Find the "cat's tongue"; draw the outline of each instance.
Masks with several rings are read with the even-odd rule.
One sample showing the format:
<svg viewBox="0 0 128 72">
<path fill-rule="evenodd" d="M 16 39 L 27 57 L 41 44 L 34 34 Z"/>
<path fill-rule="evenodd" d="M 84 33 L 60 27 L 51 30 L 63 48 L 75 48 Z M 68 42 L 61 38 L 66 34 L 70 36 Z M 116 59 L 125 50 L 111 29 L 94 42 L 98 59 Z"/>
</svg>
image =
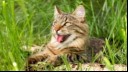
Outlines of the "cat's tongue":
<svg viewBox="0 0 128 72">
<path fill-rule="evenodd" d="M 61 43 L 64 39 L 64 35 L 57 35 L 57 42 Z"/>
</svg>

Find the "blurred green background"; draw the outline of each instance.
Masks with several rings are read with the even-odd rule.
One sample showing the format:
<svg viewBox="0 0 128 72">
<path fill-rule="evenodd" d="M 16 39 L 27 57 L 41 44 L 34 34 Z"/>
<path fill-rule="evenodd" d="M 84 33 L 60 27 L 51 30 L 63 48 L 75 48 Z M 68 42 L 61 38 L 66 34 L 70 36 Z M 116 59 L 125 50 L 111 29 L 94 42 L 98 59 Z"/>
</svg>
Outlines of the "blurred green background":
<svg viewBox="0 0 128 72">
<path fill-rule="evenodd" d="M 50 38 L 50 29 L 53 19 L 54 7 L 55 5 L 59 7 L 62 11 L 69 13 L 73 12 L 77 5 L 83 4 L 86 10 L 86 16 L 87 24 L 89 25 L 90 29 L 90 37 L 94 37 L 103 38 L 106 42 L 105 48 L 104 55 L 108 60 L 111 64 L 127 64 L 127 0 L 0 0 L 0 70 L 4 71 L 5 70 L 24 70 L 24 67 L 27 56 L 28 58 L 28 53 L 25 52 L 21 50 L 21 49 L 23 45 L 32 46 L 33 44 L 40 45 L 44 44 L 48 42 Z"/>
</svg>

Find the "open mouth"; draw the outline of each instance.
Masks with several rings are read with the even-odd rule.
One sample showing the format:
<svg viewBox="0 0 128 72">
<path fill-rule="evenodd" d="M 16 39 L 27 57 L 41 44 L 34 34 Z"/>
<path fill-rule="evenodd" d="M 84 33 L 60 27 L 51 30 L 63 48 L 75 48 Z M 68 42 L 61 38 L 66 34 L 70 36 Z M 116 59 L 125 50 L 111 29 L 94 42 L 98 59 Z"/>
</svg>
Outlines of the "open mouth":
<svg viewBox="0 0 128 72">
<path fill-rule="evenodd" d="M 66 35 L 57 35 L 57 42 L 61 43 L 65 41 L 70 35 L 70 34 Z"/>
</svg>

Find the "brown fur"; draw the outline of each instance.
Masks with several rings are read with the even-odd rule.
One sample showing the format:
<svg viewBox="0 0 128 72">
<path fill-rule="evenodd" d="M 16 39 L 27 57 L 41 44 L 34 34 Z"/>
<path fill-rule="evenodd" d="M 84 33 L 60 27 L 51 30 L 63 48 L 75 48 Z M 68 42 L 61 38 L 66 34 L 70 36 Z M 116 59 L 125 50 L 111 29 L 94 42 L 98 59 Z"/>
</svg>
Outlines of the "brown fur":
<svg viewBox="0 0 128 72">
<path fill-rule="evenodd" d="M 56 65 L 59 57 L 67 54 L 68 55 L 77 55 L 82 56 L 82 55 L 84 56 L 87 52 L 87 46 L 93 41 L 89 41 L 88 34 L 89 31 L 88 26 L 85 21 L 85 10 L 83 6 L 81 5 L 79 5 L 72 14 L 68 14 L 64 13 L 61 11 L 56 7 L 55 6 L 54 15 L 54 19 L 53 24 L 51 28 L 51 30 L 52 36 L 50 41 L 46 46 L 44 50 L 40 52 L 30 56 L 28 59 L 27 64 L 28 64 L 27 66 L 27 70 L 31 70 L 30 68 L 30 64 L 34 64 L 40 61 L 45 61 L 54 65 L 55 67 Z M 61 37 L 59 38 L 58 36 L 60 35 L 62 35 L 66 38 L 61 38 Z M 59 40 L 57 41 L 57 36 Z M 57 42 L 59 41 L 61 42 Z M 85 59 L 87 59 L 86 57 Z"/>
</svg>

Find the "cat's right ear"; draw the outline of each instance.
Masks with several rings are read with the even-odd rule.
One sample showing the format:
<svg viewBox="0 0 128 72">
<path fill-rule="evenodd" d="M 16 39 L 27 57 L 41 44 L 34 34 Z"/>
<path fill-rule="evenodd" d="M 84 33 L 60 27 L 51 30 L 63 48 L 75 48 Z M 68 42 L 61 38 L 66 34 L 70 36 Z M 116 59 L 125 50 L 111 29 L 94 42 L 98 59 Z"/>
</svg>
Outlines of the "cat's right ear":
<svg viewBox="0 0 128 72">
<path fill-rule="evenodd" d="M 79 5 L 72 14 L 76 16 L 78 19 L 79 20 L 82 22 L 84 21 L 85 14 L 85 10 L 83 5 Z"/>
<path fill-rule="evenodd" d="M 55 19 L 62 13 L 58 7 L 56 6 L 54 6 L 54 19 Z"/>
</svg>

